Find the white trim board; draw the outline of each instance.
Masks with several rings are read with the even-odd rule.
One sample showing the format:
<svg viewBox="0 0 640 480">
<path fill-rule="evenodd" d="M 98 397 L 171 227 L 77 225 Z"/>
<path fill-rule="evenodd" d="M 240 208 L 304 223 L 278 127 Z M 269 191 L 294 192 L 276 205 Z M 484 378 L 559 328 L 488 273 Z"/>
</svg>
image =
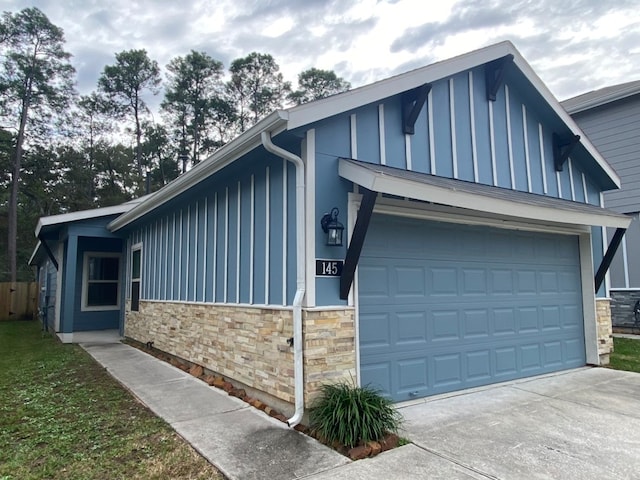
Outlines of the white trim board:
<svg viewBox="0 0 640 480">
<path fill-rule="evenodd" d="M 566 202 L 548 197 L 456 180 L 411 172 L 344 159 L 340 159 L 339 168 L 339 175 L 372 191 L 466 209 L 470 210 L 528 220 L 540 221 L 551 224 L 603 226 L 619 228 L 627 228 L 632 218 L 590 205 L 573 202 Z"/>
</svg>

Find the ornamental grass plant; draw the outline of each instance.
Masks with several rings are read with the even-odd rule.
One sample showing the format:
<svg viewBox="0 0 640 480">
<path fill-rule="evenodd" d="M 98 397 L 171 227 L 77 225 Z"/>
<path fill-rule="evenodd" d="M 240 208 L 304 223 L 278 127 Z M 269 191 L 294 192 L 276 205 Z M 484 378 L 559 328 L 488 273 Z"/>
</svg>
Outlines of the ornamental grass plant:
<svg viewBox="0 0 640 480">
<path fill-rule="evenodd" d="M 336 384 L 329 384 L 322 386 L 320 395 L 314 403 L 310 411 L 310 427 L 312 432 L 326 440 L 330 444 L 338 443 L 350 448 L 371 441 L 380 441 L 387 433 L 396 433 L 402 422 L 402 416 L 394 407 L 389 399 L 381 395 L 379 391 L 369 386 L 359 387 L 344 382 Z"/>
</svg>

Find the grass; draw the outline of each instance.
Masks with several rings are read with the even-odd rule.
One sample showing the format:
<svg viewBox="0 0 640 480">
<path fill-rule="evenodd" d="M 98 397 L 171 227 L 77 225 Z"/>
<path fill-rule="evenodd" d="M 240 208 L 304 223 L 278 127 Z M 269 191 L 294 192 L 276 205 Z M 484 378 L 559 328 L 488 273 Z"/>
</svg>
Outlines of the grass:
<svg viewBox="0 0 640 480">
<path fill-rule="evenodd" d="M 0 480 L 57 479 L 224 479 L 218 471 L 186 443 L 163 421 L 136 400 L 83 350 L 76 345 L 62 345 L 48 334 L 42 333 L 38 322 L 0 322 Z"/>
<path fill-rule="evenodd" d="M 640 373 L 640 340 L 624 338 L 614 338 L 614 352 L 611 354 L 609 367 L 618 370 L 623 370 Z"/>
</svg>

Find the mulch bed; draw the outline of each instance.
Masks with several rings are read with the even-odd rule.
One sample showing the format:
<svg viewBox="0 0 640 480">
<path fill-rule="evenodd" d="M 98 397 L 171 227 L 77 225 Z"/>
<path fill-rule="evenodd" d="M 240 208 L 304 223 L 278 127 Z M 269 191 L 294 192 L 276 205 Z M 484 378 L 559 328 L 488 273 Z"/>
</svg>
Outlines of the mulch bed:
<svg viewBox="0 0 640 480">
<path fill-rule="evenodd" d="M 225 391 L 228 395 L 236 397 L 273 418 L 287 424 L 287 417 L 277 410 L 257 399 L 249 396 L 243 388 L 237 388 L 230 382 L 220 375 L 208 374 L 202 366 L 182 359 L 157 349 L 151 345 L 142 343 L 131 339 L 126 339 L 124 343 L 139 349 L 188 373 L 211 386 Z M 375 456 L 382 452 L 398 447 L 400 442 L 398 435 L 389 432 L 382 440 L 363 443 L 351 448 L 338 443 L 330 443 L 320 436 L 315 434 L 307 425 L 297 424 L 294 429 L 313 438 L 343 455 L 353 460 L 358 460 Z"/>
</svg>

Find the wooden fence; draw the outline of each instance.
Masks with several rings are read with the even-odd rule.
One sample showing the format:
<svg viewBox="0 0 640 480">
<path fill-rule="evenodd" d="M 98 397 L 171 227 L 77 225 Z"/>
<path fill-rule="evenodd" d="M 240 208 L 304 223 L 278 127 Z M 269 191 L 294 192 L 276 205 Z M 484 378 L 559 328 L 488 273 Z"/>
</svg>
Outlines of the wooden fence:
<svg viewBox="0 0 640 480">
<path fill-rule="evenodd" d="M 32 319 L 36 316 L 38 305 L 38 284 L 35 282 L 20 282 L 16 283 L 6 282 L 0 283 L 0 321 Z"/>
</svg>

